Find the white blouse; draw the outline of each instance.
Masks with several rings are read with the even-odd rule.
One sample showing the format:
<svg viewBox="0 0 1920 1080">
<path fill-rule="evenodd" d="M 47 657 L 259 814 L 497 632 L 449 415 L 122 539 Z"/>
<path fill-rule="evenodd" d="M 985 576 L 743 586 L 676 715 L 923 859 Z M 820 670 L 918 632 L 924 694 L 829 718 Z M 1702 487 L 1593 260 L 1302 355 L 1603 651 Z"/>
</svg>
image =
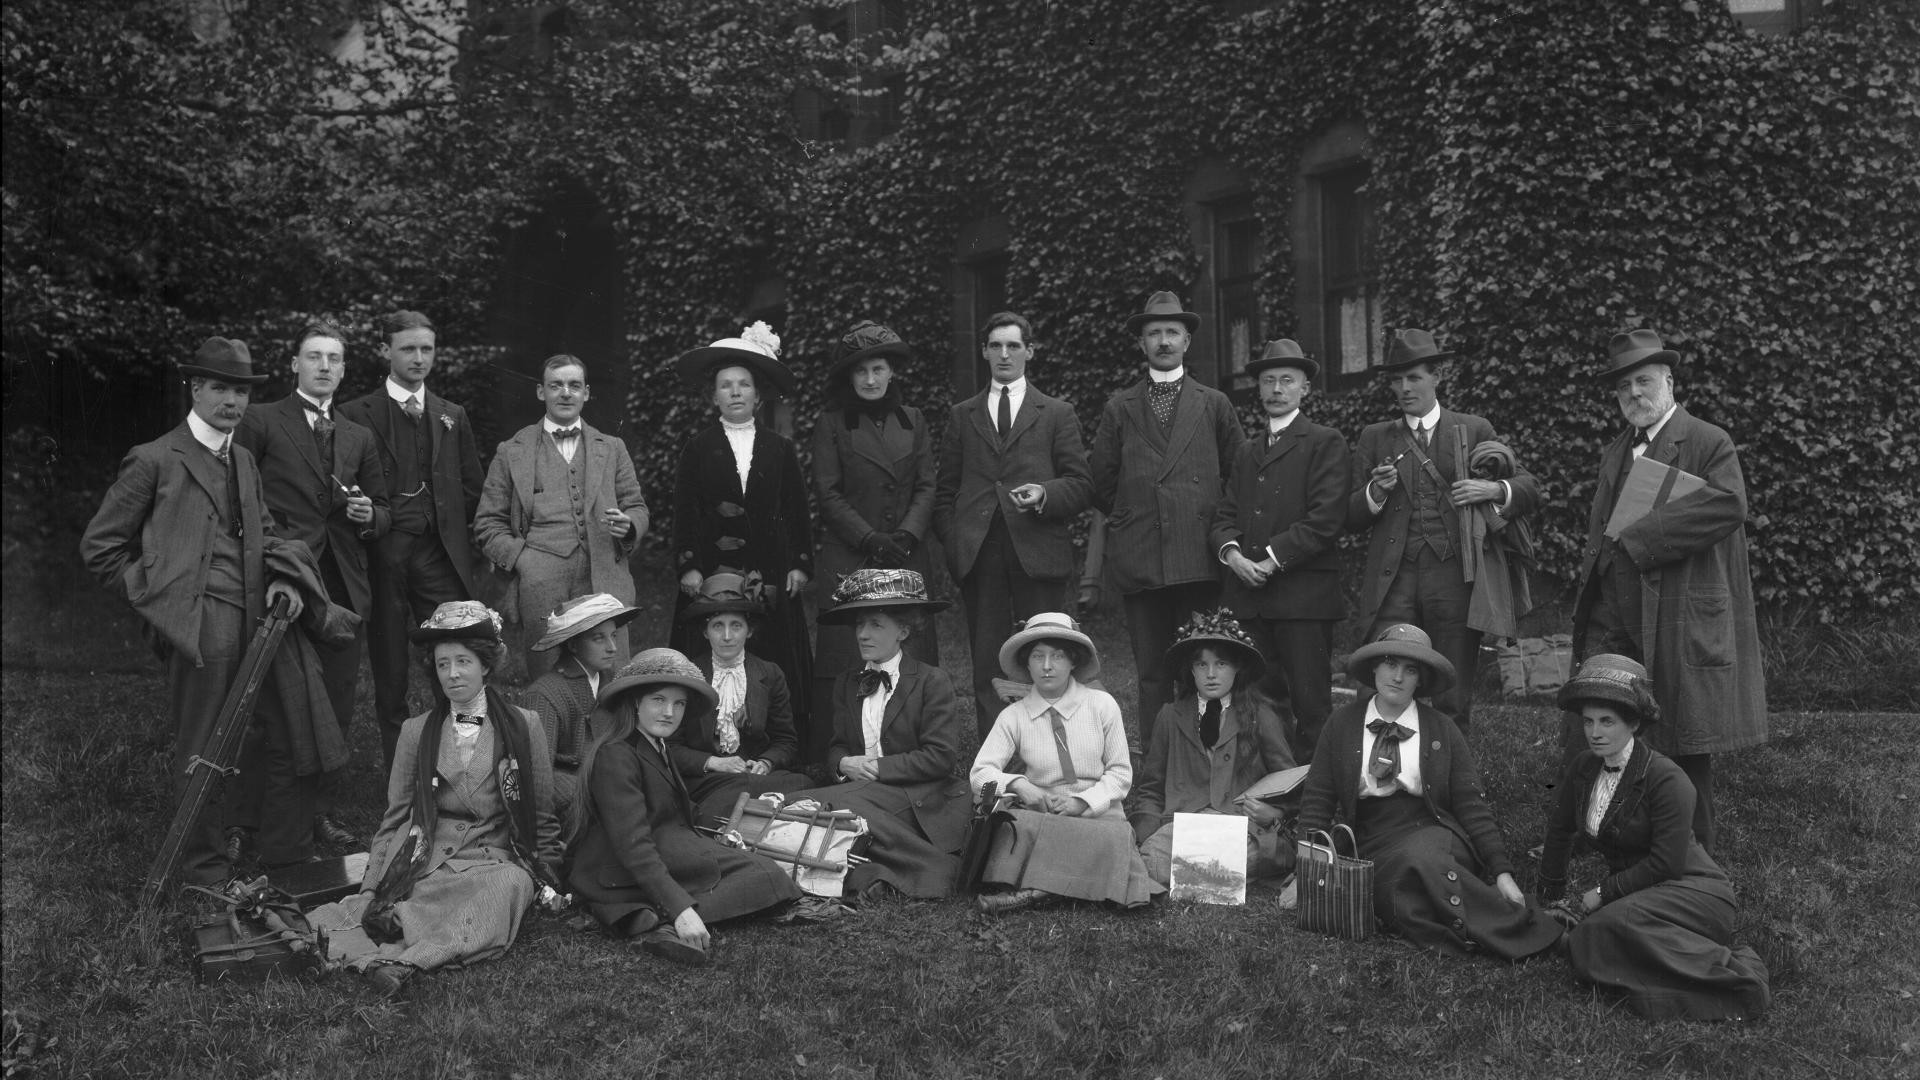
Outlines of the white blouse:
<svg viewBox="0 0 1920 1080">
<path fill-rule="evenodd" d="M 738 424 L 722 419 L 722 427 L 733 454 L 742 492 L 745 493 L 751 466 L 756 424 L 752 419 Z"/>
</svg>

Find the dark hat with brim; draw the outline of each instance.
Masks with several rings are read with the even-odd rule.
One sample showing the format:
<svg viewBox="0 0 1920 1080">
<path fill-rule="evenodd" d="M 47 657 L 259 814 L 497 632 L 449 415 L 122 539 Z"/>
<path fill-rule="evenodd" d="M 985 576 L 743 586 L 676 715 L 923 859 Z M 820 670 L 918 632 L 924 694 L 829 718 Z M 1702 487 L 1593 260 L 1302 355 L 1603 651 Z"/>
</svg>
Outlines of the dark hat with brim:
<svg viewBox="0 0 1920 1080">
<path fill-rule="evenodd" d="M 912 356 L 912 351 L 892 329 L 869 320 L 860 322 L 836 341 L 827 375 L 829 383 L 840 382 L 855 365 L 869 359 L 886 358 L 890 360 L 905 360 Z"/>
<path fill-rule="evenodd" d="M 1560 707 L 1576 712 L 1582 704 L 1595 703 L 1625 709 L 1642 725 L 1658 722 L 1658 707 L 1646 668 L 1638 662 L 1620 654 L 1596 654 L 1584 661 L 1575 675 L 1564 684 L 1558 696 Z"/>
<path fill-rule="evenodd" d="M 1245 370 L 1247 375 L 1257 380 L 1261 373 L 1270 368 L 1283 367 L 1293 367 L 1305 372 L 1309 380 L 1316 378 L 1320 368 L 1317 362 L 1303 353 L 1298 343 L 1291 339 L 1276 339 L 1266 343 L 1260 356 L 1250 361 Z"/>
<path fill-rule="evenodd" d="M 637 608 L 622 602 L 609 593 L 596 593 L 573 598 L 566 601 L 548 617 L 543 635 L 530 647 L 532 651 L 547 651 L 610 620 L 618 627 L 630 621 L 637 615 Z"/>
<path fill-rule="evenodd" d="M 1677 368 L 1679 360 L 1677 353 L 1665 347 L 1657 333 L 1647 329 L 1635 329 L 1614 336 L 1609 342 L 1607 364 L 1596 377 L 1602 381 L 1609 381 L 1642 366 L 1658 363 Z"/>
<path fill-rule="evenodd" d="M 1179 673 L 1192 663 L 1192 658 L 1200 649 L 1210 647 L 1229 654 L 1240 670 L 1236 678 L 1236 688 L 1247 688 L 1261 676 L 1265 668 L 1265 661 L 1257 646 L 1231 613 L 1223 608 L 1207 613 L 1196 613 L 1191 620 L 1177 631 L 1177 639 L 1165 654 L 1168 667 L 1179 678 Z"/>
<path fill-rule="evenodd" d="M 1146 324 L 1157 321 L 1177 321 L 1183 323 L 1190 334 L 1197 331 L 1200 321 L 1200 315 L 1186 310 L 1175 294 L 1169 291 L 1163 291 L 1152 294 L 1142 311 L 1129 317 L 1126 322 L 1126 329 L 1129 334 L 1138 334 Z"/>
<path fill-rule="evenodd" d="M 479 601 L 465 600 L 441 603 L 422 624 L 409 632 L 409 639 L 416 644 L 429 644 L 449 640 L 487 639 L 500 642 L 503 622 L 500 614 Z"/>
<path fill-rule="evenodd" d="M 998 658 L 1002 671 L 1007 677 L 1022 682 L 1031 682 L 1031 675 L 1019 661 L 1020 652 L 1030 644 L 1050 640 L 1073 642 L 1084 648 L 1088 660 L 1074 668 L 1073 677 L 1083 685 L 1099 674 L 1101 663 L 1097 647 L 1072 618 L 1064 613 L 1050 612 L 1036 614 L 1028 619 L 1019 631 L 1012 635 L 1000 648 Z"/>
<path fill-rule="evenodd" d="M 1449 350 L 1443 350 L 1438 346 L 1430 332 L 1420 329 L 1395 330 L 1390 337 L 1385 357 L 1376 369 L 1385 372 L 1397 371 L 1423 363 L 1434 363 L 1453 358 L 1456 354 Z"/>
<path fill-rule="evenodd" d="M 691 350 L 675 359 L 676 369 L 683 378 L 698 388 L 711 391 L 714 372 L 732 366 L 745 367 L 786 394 L 794 392 L 796 383 L 791 371 L 777 359 L 780 340 L 764 322 L 757 322 L 745 329 L 740 337 L 719 339 L 708 346 Z"/>
<path fill-rule="evenodd" d="M 1437 695 L 1446 691 L 1456 680 L 1455 669 L 1449 660 L 1433 648 L 1429 636 L 1416 626 L 1402 623 L 1389 626 L 1371 642 L 1355 650 L 1348 659 L 1346 670 L 1349 676 L 1371 687 L 1373 683 L 1373 668 L 1381 658 L 1398 657 L 1422 663 L 1430 673 L 1431 686 L 1425 678 L 1416 693 L 1421 696 Z"/>
<path fill-rule="evenodd" d="M 767 612 L 762 578 L 758 571 L 751 571 L 745 575 L 729 572 L 717 572 L 704 578 L 697 596 L 682 611 L 679 617 L 681 621 L 693 621 L 724 613 L 736 613 L 757 618 Z"/>
<path fill-rule="evenodd" d="M 243 340 L 209 337 L 197 348 L 192 362 L 178 362 L 177 367 L 181 374 L 215 379 L 230 383 L 256 384 L 267 380 L 268 374 L 254 374 L 249 348 Z"/>
<path fill-rule="evenodd" d="M 664 685 L 678 686 L 689 691 L 689 701 L 702 703 L 700 709 L 690 708 L 682 721 L 684 725 L 698 722 L 717 705 L 718 693 L 694 663 L 678 650 L 661 647 L 646 650 L 634 656 L 624 665 L 600 689 L 596 702 L 602 707 L 610 706 L 617 697 L 649 686 Z"/>
<path fill-rule="evenodd" d="M 947 602 L 928 599 L 923 576 L 915 571 L 893 568 L 858 569 L 846 576 L 834 590 L 831 599 L 834 606 L 818 616 L 817 622 L 829 625 L 851 625 L 862 612 L 878 610 L 938 612 L 950 606 Z"/>
</svg>

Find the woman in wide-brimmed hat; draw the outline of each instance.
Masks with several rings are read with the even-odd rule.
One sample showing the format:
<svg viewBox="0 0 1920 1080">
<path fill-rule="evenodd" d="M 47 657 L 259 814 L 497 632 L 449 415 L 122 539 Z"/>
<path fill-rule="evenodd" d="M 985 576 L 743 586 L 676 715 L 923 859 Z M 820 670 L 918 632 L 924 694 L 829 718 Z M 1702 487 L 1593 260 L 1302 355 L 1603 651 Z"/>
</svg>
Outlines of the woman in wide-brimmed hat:
<svg viewBox="0 0 1920 1080">
<path fill-rule="evenodd" d="M 688 784 L 696 810 L 696 821 L 706 826 L 729 815 L 737 794 L 781 793 L 814 786 L 808 776 L 790 770 L 800 759 L 800 745 L 793 719 L 792 693 L 781 669 L 749 651 L 750 639 L 765 618 L 764 589 L 757 574 L 741 575 L 721 571 L 704 579 L 698 597 L 680 616 L 700 627 L 708 650 L 693 658 L 718 695 L 717 708 L 681 725 L 670 742 L 670 753 Z"/>
<path fill-rule="evenodd" d="M 764 323 L 754 323 L 737 338 L 723 339 L 678 357 L 675 368 L 717 407 L 717 422 L 696 432 L 682 449 L 675 475 L 672 549 L 680 586 L 670 644 L 687 655 L 705 651 L 701 624 L 679 618 L 696 599 L 706 576 L 725 570 L 758 574 L 767 586 L 766 608 L 755 642 L 757 655 L 783 670 L 788 686 L 801 692 L 794 699 L 794 718 L 806 761 L 811 716 L 805 692 L 812 674 L 812 648 L 801 596 L 813 576 L 812 528 L 805 483 L 793 443 L 756 417 L 768 391 L 793 392 L 793 376 L 778 358 L 779 340 Z"/>
<path fill-rule="evenodd" d="M 710 952 L 709 924 L 784 908 L 803 897 L 800 889 L 775 861 L 695 832 L 688 792 L 671 760 L 668 741 L 683 723 L 697 722 L 715 707 L 717 695 L 697 667 L 675 649 L 653 648 L 635 655 L 601 690 L 596 736 L 583 758 L 584 791 L 578 821 L 569 835 L 571 885 L 588 912 L 608 929 L 649 953 L 680 963 L 705 964 Z"/>
<path fill-rule="evenodd" d="M 979 905 L 990 912 L 1010 911 L 1052 895 L 1138 906 L 1165 890 L 1148 875 L 1129 828 L 1123 803 L 1132 785 L 1132 764 L 1119 704 L 1106 691 L 1085 685 L 1100 669 L 1098 652 L 1090 638 L 1064 613 L 1039 613 L 1030 618 L 1000 649 L 999 662 L 1008 677 L 1033 684 L 1027 695 L 1002 709 L 975 757 L 968 779 L 976 793 L 989 783 L 1020 800 L 1013 827 L 997 833 L 980 880 L 1009 887 L 1007 891 L 982 893 Z"/>
<path fill-rule="evenodd" d="M 1374 861 L 1374 911 L 1385 928 L 1418 946 L 1456 955 L 1482 953 L 1508 960 L 1518 960 L 1551 947 L 1562 935 L 1561 924 L 1529 904 L 1515 881 L 1496 821 L 1481 796 L 1481 783 L 1468 743 L 1445 713 L 1415 701 L 1415 696 L 1442 692 L 1455 681 L 1454 668 L 1419 627 L 1395 623 L 1350 655 L 1348 675 L 1373 687 L 1373 695 L 1335 710 L 1324 728 L 1305 783 L 1298 835 L 1343 823 L 1354 829 L 1361 857 Z"/>
<path fill-rule="evenodd" d="M 535 653 L 558 649 L 563 654 L 553 667 L 522 691 L 521 703 L 538 715 L 553 755 L 555 812 L 564 828 L 570 826 L 578 790 L 578 772 L 581 756 L 592 736 L 589 723 L 602 681 L 626 660 L 618 631 L 635 617 L 638 609 L 605 592 L 570 598 L 548 616 L 542 636 L 530 647 Z"/>
<path fill-rule="evenodd" d="M 499 615 L 477 601 L 443 603 L 409 637 L 424 649 L 436 700 L 434 707 L 405 721 L 397 741 L 389 780 L 387 810 L 371 846 L 361 894 L 309 914 L 314 926 L 334 932 L 335 949 L 382 995 L 397 995 L 414 972 L 490 959 L 507 950 L 542 886 L 558 888 L 563 836 L 552 810 L 552 760 L 543 728 L 532 713 L 511 704 L 487 680 L 505 656 Z M 357 952 L 344 943 L 359 939 L 342 931 L 365 929 L 365 949 Z"/>
<path fill-rule="evenodd" d="M 1606 859 L 1607 874 L 1572 903 L 1560 905 L 1573 925 L 1566 946 L 1578 977 L 1622 994 L 1633 1011 L 1647 1018 L 1725 1019 L 1760 1016 L 1771 1003 L 1767 969 L 1751 947 L 1732 944 L 1738 907 L 1730 882 L 1692 832 L 1694 786 L 1681 768 L 1638 736 L 1660 716 L 1646 668 L 1626 656 L 1601 654 L 1589 657 L 1560 693 L 1561 706 L 1580 715 L 1587 748 L 1570 761 L 1549 818 L 1538 892 L 1543 903 L 1559 902 L 1565 891 L 1568 860 L 1577 845 L 1596 850 Z"/>
<path fill-rule="evenodd" d="M 824 527 L 817 565 L 824 586 L 831 589 L 847 574 L 864 567 L 899 567 L 927 576 L 931 570 L 930 535 L 936 476 L 930 428 L 920 410 L 903 402 L 897 370 L 912 354 L 904 342 L 890 328 L 863 320 L 835 341 L 827 376 L 826 407 L 813 426 L 811 467 L 814 490 Z M 830 709 L 831 688 L 838 673 L 858 660 L 850 626 L 824 622 L 818 631 L 813 695 L 814 711 L 824 716 Z M 906 652 L 924 664 L 939 664 L 938 640 L 930 621 L 906 643 Z"/>
<path fill-rule="evenodd" d="M 835 785 L 789 794 L 792 799 L 812 798 L 832 808 L 854 810 L 867 820 L 872 839 L 868 862 L 850 870 L 844 885 L 851 896 L 891 889 L 913 897 L 943 897 L 951 890 L 970 809 L 966 783 L 952 778 L 960 734 L 952 681 L 944 669 L 919 662 L 904 651 L 905 643 L 924 628 L 927 617 L 949 605 L 928 599 L 922 575 L 904 569 L 861 569 L 847 576 L 834 593 L 832 609 L 820 617 L 823 622 L 852 625 L 862 661 L 840 672 L 832 693 L 832 738 L 827 751 L 827 766 L 840 781 Z"/>
</svg>

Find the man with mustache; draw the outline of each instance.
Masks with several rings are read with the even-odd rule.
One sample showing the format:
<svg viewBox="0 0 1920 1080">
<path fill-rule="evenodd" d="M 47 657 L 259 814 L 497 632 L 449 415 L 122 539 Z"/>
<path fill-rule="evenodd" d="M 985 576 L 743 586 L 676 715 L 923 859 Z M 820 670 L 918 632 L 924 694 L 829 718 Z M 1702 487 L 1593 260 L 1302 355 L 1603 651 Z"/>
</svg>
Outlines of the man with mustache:
<svg viewBox="0 0 1920 1080">
<path fill-rule="evenodd" d="M 469 536 L 472 508 L 477 505 L 483 482 L 475 435 L 465 410 L 426 389 L 424 382 L 434 365 L 437 338 L 432 322 L 420 311 L 398 311 L 379 320 L 389 372 L 380 388 L 340 406 L 341 414 L 374 432 L 391 508 L 391 529 L 379 540 L 371 574 L 375 607 L 368 631 L 376 710 L 386 762 L 390 768 L 401 726 L 412 713 L 407 701 L 410 674 L 408 630 L 426 620 L 441 603 L 472 599 L 476 571 Z"/>
<path fill-rule="evenodd" d="M 1261 435 L 1239 451 L 1225 497 L 1213 517 L 1209 548 L 1228 569 L 1225 599 L 1269 666 L 1260 687 L 1276 702 L 1287 701 L 1292 715 L 1290 737 L 1295 761 L 1309 764 L 1331 709 L 1332 648 L 1335 625 L 1346 614 L 1335 543 L 1342 530 L 1350 489 L 1348 448 L 1335 429 L 1309 421 L 1300 412 L 1320 368 L 1292 339 L 1271 340 L 1246 369 L 1256 380 L 1265 423 Z"/>
<path fill-rule="evenodd" d="M 246 343 L 211 336 L 180 369 L 190 389 L 191 410 L 184 422 L 159 439 L 132 448 L 79 545 L 85 565 L 109 591 L 126 599 L 145 621 L 148 639 L 167 669 L 174 738 L 171 770 L 177 793 L 185 789 L 235 677 L 255 628 L 277 598 L 285 597 L 292 617 L 303 610 L 302 594 L 290 579 L 269 575 L 267 556 L 285 544 L 266 511 L 260 476 L 251 453 L 232 438 L 248 406 L 253 386 L 267 377 L 254 374 Z M 261 819 L 277 825 L 262 836 L 259 855 L 268 864 L 298 861 L 310 854 L 311 801 L 307 789 L 278 769 L 265 790 Z M 176 869 L 182 883 L 219 887 L 234 869 L 222 841 L 222 814 L 208 809 L 185 839 Z M 241 771 L 250 774 L 272 760 L 264 739 L 249 739 Z M 271 679 L 259 690 L 262 698 L 277 694 Z"/>
<path fill-rule="evenodd" d="M 1713 849 L 1712 754 L 1765 743 L 1768 733 L 1765 688 L 1744 531 L 1748 503 L 1736 448 L 1727 431 L 1695 417 L 1675 402 L 1673 370 L 1679 358 L 1652 330 L 1638 329 L 1613 336 L 1600 381 L 1612 388 L 1627 426 L 1603 452 L 1580 574 L 1574 621 L 1575 661 L 1600 653 L 1618 653 L 1647 665 L 1661 717 L 1642 734 L 1685 771 L 1697 791 L 1692 828 L 1704 848 Z M 1700 478 L 1705 486 L 1662 503 L 1609 538 L 1605 532 L 1628 475 L 1643 457 Z M 1571 714 L 1568 747 L 1580 748 L 1578 716 Z"/>
<path fill-rule="evenodd" d="M 1371 530 L 1358 614 L 1370 641 L 1391 624 L 1411 623 L 1429 634 L 1434 648 L 1454 665 L 1458 681 L 1433 702 L 1468 733 L 1481 635 L 1467 624 L 1473 587 L 1465 580 L 1461 556 L 1462 544 L 1470 539 L 1460 523 L 1463 509 L 1490 502 L 1501 516 L 1511 519 L 1531 513 L 1537 503 L 1538 487 L 1531 475 L 1517 467 L 1511 480 L 1483 480 L 1470 477 L 1467 458 L 1459 457 L 1459 431 L 1464 430 L 1467 456 L 1482 442 L 1500 441 L 1485 418 L 1441 408 L 1436 391 L 1449 373 L 1453 352 L 1440 349 L 1427 330 L 1407 329 L 1393 332 L 1380 370 L 1402 416 L 1365 427 L 1351 459 L 1351 484 L 1346 525 L 1352 531 Z"/>
<path fill-rule="evenodd" d="M 386 488 L 373 432 L 337 413 L 335 395 L 346 373 L 345 331 L 323 319 L 302 328 L 291 363 L 296 391 L 277 402 L 249 407 L 234 434 L 235 441 L 252 453 L 260 473 L 268 510 L 280 535 L 305 542 L 314 554 L 329 600 L 361 616 L 351 640 L 335 645 L 315 643 L 331 706 L 344 738 L 354 713 L 365 622 L 373 616 L 368 549 L 391 525 Z M 318 806 L 313 828 L 315 840 L 341 848 L 355 847 L 359 841 L 334 815 L 341 776 L 323 772 L 317 791 Z"/>
<path fill-rule="evenodd" d="M 1227 395 L 1192 378 L 1183 361 L 1200 320 L 1171 292 L 1156 292 L 1125 325 L 1147 360 L 1146 378 L 1114 393 L 1105 404 L 1090 454 L 1094 506 L 1106 514 L 1108 568 L 1121 594 L 1138 675 L 1137 710 L 1140 744 L 1147 747 L 1155 718 L 1172 696 L 1173 676 L 1166 659 L 1177 629 L 1196 613 L 1213 609 L 1220 593 L 1219 566 L 1211 556 L 1206 535 L 1233 463 L 1245 439 Z"/>
</svg>

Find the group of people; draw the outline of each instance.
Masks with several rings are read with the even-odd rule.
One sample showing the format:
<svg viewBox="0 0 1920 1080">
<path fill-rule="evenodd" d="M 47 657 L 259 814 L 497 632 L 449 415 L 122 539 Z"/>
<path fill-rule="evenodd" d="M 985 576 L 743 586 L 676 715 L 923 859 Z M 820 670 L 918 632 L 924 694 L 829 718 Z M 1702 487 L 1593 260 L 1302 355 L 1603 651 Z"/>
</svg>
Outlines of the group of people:
<svg viewBox="0 0 1920 1080">
<path fill-rule="evenodd" d="M 353 964 L 388 993 L 417 971 L 497 955 L 536 898 L 572 894 L 607 928 L 668 959 L 705 960 L 710 922 L 761 912 L 811 921 L 845 909 L 800 893 L 787 869 L 709 835 L 742 794 L 858 812 L 869 839 L 845 880 L 849 895 L 945 896 L 953 887 L 969 819 L 983 791 L 1014 800 L 979 869 L 985 910 L 1006 911 L 1061 896 L 1139 906 L 1166 890 L 1175 813 L 1246 816 L 1250 875 L 1284 879 L 1294 858 L 1280 809 L 1241 795 L 1270 773 L 1308 764 L 1299 829 L 1351 824 L 1377 869 L 1375 911 L 1386 926 L 1432 949 L 1523 958 L 1565 941 L 1583 977 L 1622 989 L 1648 1015 L 1749 1016 L 1766 1007 L 1765 968 L 1731 942 L 1732 895 L 1712 857 L 1711 754 L 1763 741 L 1766 721 L 1744 541 L 1745 495 L 1732 440 L 1673 401 L 1675 356 L 1647 329 L 1615 336 L 1600 374 L 1630 426 L 1604 452 L 1581 573 L 1575 649 L 1584 661 L 1565 692 L 1568 770 L 1549 829 L 1537 905 L 1516 886 L 1466 741 L 1481 635 L 1510 635 L 1523 608 L 1538 485 L 1488 421 L 1438 403 L 1453 357 L 1420 329 L 1393 333 L 1380 371 L 1402 414 L 1346 439 L 1303 415 L 1320 367 L 1291 340 L 1270 341 L 1250 363 L 1265 428 L 1248 439 L 1227 396 L 1189 376 L 1184 358 L 1201 317 L 1159 292 L 1125 325 L 1147 360 L 1146 377 L 1109 398 L 1089 452 L 1072 406 L 1027 382 L 1038 344 L 1026 317 L 1003 311 L 980 329 L 990 386 L 952 407 L 939 440 L 894 380 L 911 351 L 889 328 L 865 321 L 837 340 L 828 370 L 828 408 L 813 424 L 811 492 L 793 443 L 762 421 L 763 394 L 796 387 L 765 324 L 679 356 L 676 367 L 718 413 L 683 445 L 675 476 L 671 547 L 679 588 L 669 647 L 629 647 L 635 597 L 629 559 L 650 520 L 627 446 L 586 423 L 587 365 L 567 354 L 546 360 L 537 391 L 546 415 L 502 443 L 484 472 L 466 412 L 427 389 L 436 335 L 424 314 L 398 311 L 382 324 L 389 375 L 373 394 L 337 403 L 347 335 L 324 322 L 303 329 L 291 359 L 295 394 L 249 408 L 256 373 L 246 343 L 212 337 L 181 367 L 193 404 L 181 427 L 131 451 L 81 544 L 89 568 L 140 611 L 169 670 L 177 777 L 192 768 L 255 623 L 277 601 L 294 621 L 248 737 L 238 799 L 190 837 L 179 873 L 187 883 L 221 883 L 250 846 L 262 866 L 290 865 L 356 839 L 335 815 L 361 647 L 369 652 L 390 791 L 362 893 L 316 913 L 316 923 L 366 935 Z M 1087 635 L 1065 611 L 1076 566 L 1070 524 L 1097 508 L 1139 675 L 1135 749 Z M 936 539 L 964 606 L 979 752 L 961 776 L 958 697 L 940 659 L 926 583 Z M 1333 633 L 1346 611 L 1334 542 L 1347 530 L 1369 535 L 1358 617 L 1368 632 L 1346 668 L 1372 695 L 1332 708 Z M 1620 524 L 1613 513 L 1643 455 L 1701 482 Z M 1559 901 L 1570 850 L 1582 841 L 1604 853 L 1614 873 L 1575 902 Z M 433 705 L 408 706 L 409 649 L 423 653 Z M 532 683 L 516 692 L 499 685 L 507 656 L 522 656 Z M 802 601 L 819 574 L 817 644 Z"/>
</svg>

